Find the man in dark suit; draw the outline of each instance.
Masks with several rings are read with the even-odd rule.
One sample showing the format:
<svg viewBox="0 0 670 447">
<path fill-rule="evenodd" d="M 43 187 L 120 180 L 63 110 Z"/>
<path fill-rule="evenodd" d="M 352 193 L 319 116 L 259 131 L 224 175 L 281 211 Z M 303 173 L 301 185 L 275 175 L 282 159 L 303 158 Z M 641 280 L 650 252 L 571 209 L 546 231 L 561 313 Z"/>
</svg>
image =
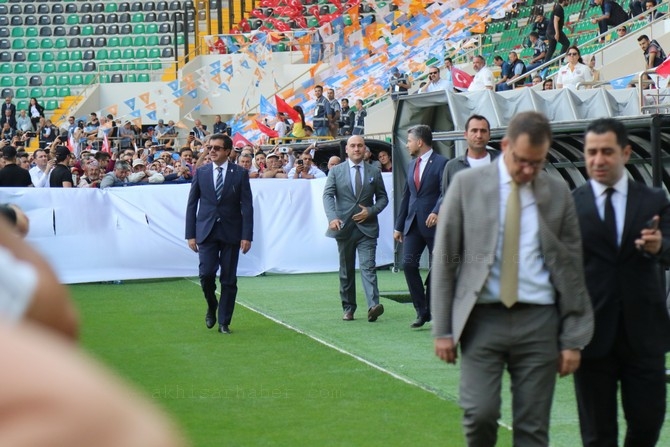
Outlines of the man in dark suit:
<svg viewBox="0 0 670 447">
<path fill-rule="evenodd" d="M 583 350 L 581 367 L 574 376 L 582 438 L 585 446 L 618 446 L 617 407 L 617 388 L 621 389 L 621 401 L 627 423 L 625 447 L 646 447 L 656 445 L 666 412 L 665 354 L 670 348 L 670 326 L 659 265 L 670 265 L 670 203 L 662 190 L 652 189 L 628 179 L 624 167 L 631 153 L 626 130 L 622 123 L 610 118 L 594 120 L 586 130 L 584 146 L 586 166 L 590 181 L 573 192 L 583 240 L 584 263 L 588 290 L 592 300 L 595 317 L 595 332 L 592 340 Z"/>
<path fill-rule="evenodd" d="M 383 305 L 379 303 L 375 258 L 377 241 L 379 234 L 378 214 L 389 204 L 380 169 L 364 162 L 365 144 L 363 137 L 355 135 L 348 139 L 346 149 L 348 160 L 335 166 L 330 169 L 323 194 L 324 207 L 329 224 L 326 235 L 336 239 L 339 253 L 340 265 L 340 294 L 345 321 L 353 320 L 356 309 L 355 270 L 356 252 L 358 251 L 362 282 L 366 297 L 368 310 L 368 322 L 375 322 L 384 311 Z"/>
<path fill-rule="evenodd" d="M 565 182 L 548 174 L 542 170 L 551 142 L 551 127 L 545 116 L 535 112 L 525 112 L 516 115 L 510 122 L 501 144 L 503 155 L 489 165 L 464 170 L 454 177 L 440 210 L 433 255 L 432 290 L 433 331 L 436 356 L 447 362 L 455 364 L 459 342 L 461 347 L 460 404 L 464 411 L 463 423 L 468 446 L 492 446 L 496 443 L 501 401 L 500 393 L 503 370 L 508 369 L 511 378 L 514 446 L 549 446 L 548 432 L 550 412 L 557 371 L 562 376 L 573 373 L 580 364 L 580 349 L 590 340 L 593 329 L 592 311 L 584 280 L 579 229 L 573 202 Z"/>
<path fill-rule="evenodd" d="M 15 104 L 12 103 L 12 96 L 6 96 L 4 101 L 0 109 L 0 117 L 4 118 L 6 115 L 6 111 L 9 110 L 11 115 L 11 119 L 15 122 L 16 118 L 16 108 Z"/>
<path fill-rule="evenodd" d="M 207 148 L 212 162 L 199 168 L 192 182 L 186 212 L 186 238 L 191 249 L 199 254 L 199 275 L 201 284 L 208 307 L 205 320 L 208 328 L 214 327 L 217 320 L 216 310 L 218 305 L 219 332 L 228 334 L 234 308 L 237 290 L 237 267 L 240 250 L 244 255 L 251 247 L 253 228 L 253 206 L 248 171 L 241 167 L 227 161 L 233 146 L 231 138 L 226 135 L 216 134 L 209 139 Z M 216 297 L 216 271 L 220 268 L 221 297 L 218 303 Z"/>
<path fill-rule="evenodd" d="M 420 328 L 431 319 L 429 304 L 430 300 L 430 284 L 428 275 L 425 288 L 419 270 L 420 257 L 427 246 L 430 258 L 432 254 L 436 223 L 438 218 L 439 200 L 442 189 L 442 176 L 448 159 L 432 150 L 432 131 L 428 125 L 417 125 L 408 130 L 407 147 L 411 156 L 416 157 L 409 164 L 403 195 L 395 225 L 394 238 L 398 243 L 403 243 L 403 270 L 416 313 L 416 320 L 411 324 L 411 328 Z"/>
</svg>

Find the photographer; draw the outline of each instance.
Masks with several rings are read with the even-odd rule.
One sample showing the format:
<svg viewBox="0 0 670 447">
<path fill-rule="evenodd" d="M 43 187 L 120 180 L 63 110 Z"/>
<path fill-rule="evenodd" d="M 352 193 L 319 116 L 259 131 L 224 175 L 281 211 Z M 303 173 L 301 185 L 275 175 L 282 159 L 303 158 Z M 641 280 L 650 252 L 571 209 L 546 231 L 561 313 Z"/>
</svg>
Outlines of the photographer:
<svg viewBox="0 0 670 447">
<path fill-rule="evenodd" d="M 55 165 L 55 159 L 49 160 L 46 149 L 38 149 L 33 152 L 33 157 L 35 165 L 29 171 L 31 178 L 34 187 L 42 188 L 43 187 L 49 187 L 49 176 Z"/>
<path fill-rule="evenodd" d="M 326 177 L 325 173 L 312 164 L 313 158 L 309 150 L 305 150 L 301 155 L 300 159 L 297 160 L 294 167 L 288 174 L 288 178 L 295 179 L 305 179 L 324 178 Z"/>
</svg>

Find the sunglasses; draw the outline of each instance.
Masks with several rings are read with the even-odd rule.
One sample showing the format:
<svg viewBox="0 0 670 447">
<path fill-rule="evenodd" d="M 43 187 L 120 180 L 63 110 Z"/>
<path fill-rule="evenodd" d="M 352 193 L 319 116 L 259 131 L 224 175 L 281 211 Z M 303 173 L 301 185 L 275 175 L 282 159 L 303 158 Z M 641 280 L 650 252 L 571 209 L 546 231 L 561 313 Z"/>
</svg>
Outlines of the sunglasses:
<svg viewBox="0 0 670 447">
<path fill-rule="evenodd" d="M 568 56 L 579 56 L 579 53 L 571 52 L 567 53 Z"/>
<path fill-rule="evenodd" d="M 436 75 L 439 73 L 437 72 L 429 72 L 430 77 L 431 76 Z"/>
<path fill-rule="evenodd" d="M 222 146 L 214 145 L 210 145 L 206 147 L 208 150 L 221 151 L 225 150 L 226 149 Z"/>
</svg>

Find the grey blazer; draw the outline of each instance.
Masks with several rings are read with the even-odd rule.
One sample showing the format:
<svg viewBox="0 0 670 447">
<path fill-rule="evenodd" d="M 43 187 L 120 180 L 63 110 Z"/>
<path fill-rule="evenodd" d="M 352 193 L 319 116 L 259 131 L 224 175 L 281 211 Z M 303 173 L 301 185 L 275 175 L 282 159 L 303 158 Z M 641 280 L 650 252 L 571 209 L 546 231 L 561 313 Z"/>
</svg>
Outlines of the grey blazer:
<svg viewBox="0 0 670 447">
<path fill-rule="evenodd" d="M 487 166 L 465 170 L 455 176 L 440 210 L 433 255 L 431 308 L 433 317 L 433 335 L 438 337 L 451 335 L 457 344 L 494 261 L 499 227 L 499 167 L 497 162 Z M 543 170 L 534 181 L 532 186 L 539 214 L 539 235 L 542 254 L 556 292 L 556 300 L 561 324 L 559 338 L 559 349 L 583 348 L 590 340 L 593 332 L 593 315 L 589 297 L 585 284 L 582 259 L 582 247 L 579 226 L 572 197 L 565 182 L 550 176 Z"/>
<path fill-rule="evenodd" d="M 371 238 L 377 238 L 379 234 L 379 228 L 377 215 L 388 205 L 388 199 L 380 169 L 363 162 L 362 188 L 358 198 L 354 195 L 348 161 L 344 162 L 332 168 L 329 172 L 323 194 L 323 202 L 328 222 L 339 218 L 344 224 L 340 231 L 327 230 L 326 236 L 344 240 L 350 236 L 354 226 L 358 227 L 362 233 Z M 361 211 L 359 205 L 367 206 L 370 216 L 363 223 L 355 223 L 351 217 Z"/>
</svg>

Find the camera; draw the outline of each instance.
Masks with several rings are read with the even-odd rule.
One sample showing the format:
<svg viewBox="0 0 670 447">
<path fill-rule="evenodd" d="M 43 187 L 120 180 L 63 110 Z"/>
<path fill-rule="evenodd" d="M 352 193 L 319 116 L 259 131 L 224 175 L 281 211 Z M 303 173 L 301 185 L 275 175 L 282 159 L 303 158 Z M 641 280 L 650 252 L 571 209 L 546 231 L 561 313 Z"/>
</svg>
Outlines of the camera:
<svg viewBox="0 0 670 447">
<path fill-rule="evenodd" d="M 194 131 L 190 131 L 189 134 L 191 136 L 195 136 L 195 132 Z"/>
<path fill-rule="evenodd" d="M 302 159 L 300 159 L 295 162 L 299 165 L 304 165 L 304 163 Z"/>
<path fill-rule="evenodd" d="M 290 150 L 286 147 L 281 147 L 279 150 L 279 152 L 283 154 L 287 154 L 289 151 Z"/>
</svg>

